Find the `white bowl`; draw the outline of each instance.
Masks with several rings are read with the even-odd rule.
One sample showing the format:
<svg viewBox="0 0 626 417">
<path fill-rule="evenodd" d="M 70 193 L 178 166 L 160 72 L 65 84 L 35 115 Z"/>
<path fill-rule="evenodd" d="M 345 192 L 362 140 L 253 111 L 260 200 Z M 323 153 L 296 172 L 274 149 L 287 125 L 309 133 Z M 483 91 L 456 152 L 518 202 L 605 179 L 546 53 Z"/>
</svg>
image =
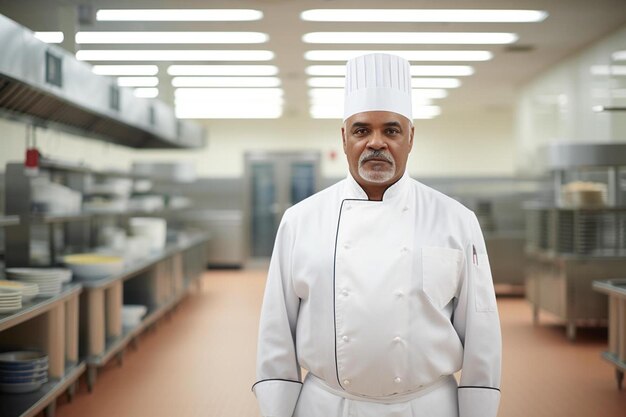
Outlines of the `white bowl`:
<svg viewBox="0 0 626 417">
<path fill-rule="evenodd" d="M 142 305 L 124 305 L 122 308 L 122 324 L 127 327 L 132 327 L 136 326 L 140 324 L 142 319 L 147 312 L 147 307 Z"/>
<path fill-rule="evenodd" d="M 112 256 L 93 253 L 80 254 L 68 255 L 63 258 L 64 263 L 71 269 L 73 273 L 78 279 L 92 280 L 103 279 L 121 273 L 124 265 L 123 258 L 116 256 Z"/>
</svg>

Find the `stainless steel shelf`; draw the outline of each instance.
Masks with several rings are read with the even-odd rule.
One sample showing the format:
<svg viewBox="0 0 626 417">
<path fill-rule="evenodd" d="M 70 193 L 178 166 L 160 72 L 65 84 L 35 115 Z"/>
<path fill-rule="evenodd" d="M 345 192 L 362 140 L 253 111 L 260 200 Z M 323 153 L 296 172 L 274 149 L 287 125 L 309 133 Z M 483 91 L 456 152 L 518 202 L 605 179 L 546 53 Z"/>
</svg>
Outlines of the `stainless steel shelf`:
<svg viewBox="0 0 626 417">
<path fill-rule="evenodd" d="M 92 215 L 88 213 L 75 213 L 61 214 L 47 213 L 45 214 L 33 214 L 22 216 L 22 222 L 26 223 L 41 224 L 45 224 L 62 223 L 76 221 L 85 221 L 90 219 Z"/>
<path fill-rule="evenodd" d="M 0 331 L 10 328 L 32 318 L 44 313 L 48 311 L 60 303 L 65 301 L 77 292 L 81 291 L 82 285 L 75 283 L 71 283 L 64 286 L 62 292 L 57 296 L 45 298 L 36 298 L 30 302 L 23 306 L 23 308 L 13 313 L 4 314 L 0 314 Z"/>
<path fill-rule="evenodd" d="M 157 182 L 158 178 L 154 178 L 144 175 L 140 175 L 130 172 L 110 170 L 98 170 L 90 168 L 87 166 L 79 164 L 75 164 L 64 161 L 45 159 L 40 159 L 40 167 L 46 169 L 58 171 L 62 171 L 95 175 L 102 176 L 143 180 L 153 180 Z"/>
<path fill-rule="evenodd" d="M 12 216 L 0 216 L 0 227 L 13 226 L 19 225 L 20 221 L 19 216 L 14 215 Z"/>
<path fill-rule="evenodd" d="M 45 384 L 36 392 L 24 394 L 10 394 L 0 393 L 0 416 L 5 417 L 32 417 L 38 414 L 54 401 L 78 379 L 85 370 L 87 364 L 83 361 L 74 365 L 66 366 L 64 378 L 52 380 Z"/>
<path fill-rule="evenodd" d="M 185 251 L 190 248 L 209 240 L 210 236 L 204 233 L 199 233 L 183 242 L 169 245 L 160 253 L 135 263 L 129 267 L 125 269 L 122 273 L 98 280 L 80 281 L 83 287 L 89 289 L 93 289 L 107 287 L 120 280 L 127 280 L 148 269 L 164 259 L 169 257 L 177 253 Z"/>
</svg>

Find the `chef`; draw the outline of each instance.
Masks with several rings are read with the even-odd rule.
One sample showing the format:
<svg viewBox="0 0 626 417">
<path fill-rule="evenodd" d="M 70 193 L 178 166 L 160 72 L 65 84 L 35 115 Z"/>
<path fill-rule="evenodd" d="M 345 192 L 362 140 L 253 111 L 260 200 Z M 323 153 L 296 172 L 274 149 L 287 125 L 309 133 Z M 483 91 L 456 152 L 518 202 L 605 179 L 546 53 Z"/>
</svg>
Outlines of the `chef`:
<svg viewBox="0 0 626 417">
<path fill-rule="evenodd" d="M 483 237 L 475 214 L 454 200 L 410 178 L 405 168 L 413 142 L 410 64 L 394 55 L 370 54 L 348 61 L 346 71 L 344 124 L 341 131 L 349 168 L 347 178 L 286 210 L 279 227 L 269 269 L 260 321 L 256 382 L 253 387 L 263 417 L 496 417 L 500 398 L 501 335 L 493 285 Z M 453 375 L 461 370 L 459 384 Z M 301 369 L 308 371 L 303 383 Z"/>
</svg>

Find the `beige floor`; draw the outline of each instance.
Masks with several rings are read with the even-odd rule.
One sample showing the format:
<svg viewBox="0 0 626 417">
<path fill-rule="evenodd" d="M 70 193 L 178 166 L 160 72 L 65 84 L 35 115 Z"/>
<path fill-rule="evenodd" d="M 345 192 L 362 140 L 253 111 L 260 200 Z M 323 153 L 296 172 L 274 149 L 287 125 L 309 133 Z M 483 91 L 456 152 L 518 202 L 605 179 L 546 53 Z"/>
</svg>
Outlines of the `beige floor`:
<svg viewBox="0 0 626 417">
<path fill-rule="evenodd" d="M 203 279 L 202 291 L 189 297 L 172 316 L 170 320 L 164 321 L 157 330 L 142 337 L 137 351 L 128 350 L 123 367 L 111 364 L 101 372 L 93 394 L 88 394 L 83 385 L 73 404 L 61 403 L 56 414 L 60 417 L 201 417 L 258 417 L 257 405 L 249 387 L 254 381 L 255 348 L 258 317 L 264 283 L 264 273 L 255 271 L 208 272 Z M 577 343 L 568 343 L 562 327 L 550 323 L 550 318 L 542 316 L 543 325 L 535 329 L 530 322 L 531 313 L 526 301 L 518 298 L 503 298 L 499 300 L 504 342 L 504 366 L 500 417 L 626 417 L 626 390 L 618 393 L 614 379 L 614 370 L 599 357 L 604 348 L 606 335 L 604 331 L 581 331 Z"/>
</svg>

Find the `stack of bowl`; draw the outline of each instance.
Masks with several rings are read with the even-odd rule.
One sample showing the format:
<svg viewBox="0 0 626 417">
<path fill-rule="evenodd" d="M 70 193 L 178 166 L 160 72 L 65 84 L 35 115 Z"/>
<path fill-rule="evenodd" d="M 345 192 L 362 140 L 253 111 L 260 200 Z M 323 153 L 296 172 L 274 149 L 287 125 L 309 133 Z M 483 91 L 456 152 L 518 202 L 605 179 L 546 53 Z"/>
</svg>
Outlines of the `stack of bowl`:
<svg viewBox="0 0 626 417">
<path fill-rule="evenodd" d="M 71 271 L 66 269 L 54 268 L 7 268 L 6 273 L 7 277 L 12 280 L 29 283 L 33 283 L 38 285 L 39 293 L 40 296 L 56 296 L 61 292 L 63 283 L 71 280 Z"/>
<path fill-rule="evenodd" d="M 2 287 L 0 290 L 0 314 L 6 314 L 14 312 L 20 310 L 22 307 L 22 291 L 18 288 L 14 288 Z"/>
<path fill-rule="evenodd" d="M 48 369 L 48 357 L 41 352 L 35 351 L 15 351 L 0 353 L 0 391 L 7 393 L 25 393 L 35 391 L 41 388 L 42 385 L 48 381 L 47 371 Z"/>
</svg>

